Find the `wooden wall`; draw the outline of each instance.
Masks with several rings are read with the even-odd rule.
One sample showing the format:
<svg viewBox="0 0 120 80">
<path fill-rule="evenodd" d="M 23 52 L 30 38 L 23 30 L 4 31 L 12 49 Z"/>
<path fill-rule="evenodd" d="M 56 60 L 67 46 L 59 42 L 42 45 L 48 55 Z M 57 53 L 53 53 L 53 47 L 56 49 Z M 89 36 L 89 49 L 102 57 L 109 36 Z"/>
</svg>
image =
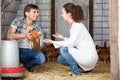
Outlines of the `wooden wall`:
<svg viewBox="0 0 120 80">
<path fill-rule="evenodd" d="M 111 80 L 120 80 L 120 58 L 119 54 L 120 56 L 118 41 L 118 37 L 120 34 L 118 34 L 119 32 L 119 26 L 120 28 L 119 23 L 119 19 L 120 13 L 118 13 L 118 1 L 120 1 L 120 0 L 110 0 L 110 39 L 111 53 Z"/>
</svg>

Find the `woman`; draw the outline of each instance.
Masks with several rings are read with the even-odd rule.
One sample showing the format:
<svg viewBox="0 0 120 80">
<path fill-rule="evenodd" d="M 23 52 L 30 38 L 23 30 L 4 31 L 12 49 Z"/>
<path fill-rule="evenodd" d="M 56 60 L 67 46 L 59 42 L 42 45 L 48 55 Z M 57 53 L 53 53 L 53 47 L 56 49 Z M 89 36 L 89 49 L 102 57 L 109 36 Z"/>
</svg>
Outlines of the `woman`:
<svg viewBox="0 0 120 80">
<path fill-rule="evenodd" d="M 53 44 L 55 48 L 56 48 L 60 47 L 60 51 L 61 55 L 58 56 L 58 62 L 64 65 L 70 66 L 70 69 L 71 67 L 73 74 L 72 72 L 72 76 L 75 75 L 80 75 L 80 72 L 79 67 L 83 69 L 86 72 L 88 72 L 92 70 L 95 66 L 98 59 L 98 57 L 95 47 L 94 43 L 89 33 L 84 25 L 81 21 L 84 19 L 84 15 L 82 9 L 80 5 L 75 5 L 72 3 L 68 3 L 64 5 L 62 9 L 62 16 L 64 20 L 65 21 L 69 23 L 70 33 L 70 34 L 69 38 L 64 37 L 64 36 L 58 33 L 57 34 L 53 34 L 54 37 L 57 38 L 61 39 L 61 41 L 53 41 L 50 39 L 44 39 L 43 42 L 45 42 L 47 44 Z"/>
</svg>

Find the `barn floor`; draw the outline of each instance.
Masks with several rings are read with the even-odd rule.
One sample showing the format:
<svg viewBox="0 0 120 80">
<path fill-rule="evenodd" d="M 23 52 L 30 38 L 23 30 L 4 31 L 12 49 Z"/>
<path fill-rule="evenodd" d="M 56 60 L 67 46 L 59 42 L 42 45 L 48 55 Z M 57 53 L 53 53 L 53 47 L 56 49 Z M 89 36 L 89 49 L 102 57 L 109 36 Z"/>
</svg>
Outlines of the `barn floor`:
<svg viewBox="0 0 120 80">
<path fill-rule="evenodd" d="M 46 62 L 45 64 L 38 66 L 37 66 L 33 68 L 34 70 L 34 72 L 33 73 L 26 71 L 25 72 L 24 80 L 110 80 L 110 64 L 106 64 L 102 62 L 98 62 L 95 68 L 92 72 L 88 73 L 83 73 L 79 76 L 75 77 L 68 76 L 71 74 L 71 71 L 69 67 L 65 66 L 62 65 L 55 61 L 51 61 L 53 62 L 48 62 L 50 63 Z"/>
</svg>

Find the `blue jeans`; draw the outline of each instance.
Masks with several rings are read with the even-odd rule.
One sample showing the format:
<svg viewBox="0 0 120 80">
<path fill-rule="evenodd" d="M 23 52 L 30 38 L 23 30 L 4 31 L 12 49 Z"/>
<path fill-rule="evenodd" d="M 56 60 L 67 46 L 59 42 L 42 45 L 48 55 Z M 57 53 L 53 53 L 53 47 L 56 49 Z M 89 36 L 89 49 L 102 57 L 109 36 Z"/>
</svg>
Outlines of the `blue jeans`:
<svg viewBox="0 0 120 80">
<path fill-rule="evenodd" d="M 28 49 L 23 48 L 19 48 L 20 60 L 21 63 L 24 63 L 26 69 L 30 69 L 35 66 L 43 64 L 45 61 L 45 57 L 43 53 L 41 52 L 33 51 L 35 50 L 31 49 L 27 48 Z"/>
<path fill-rule="evenodd" d="M 61 47 L 60 50 L 61 55 L 58 56 L 58 62 L 64 65 L 69 66 L 71 67 L 69 68 L 71 68 L 73 73 L 77 75 L 81 74 L 80 73 L 80 71 L 76 62 L 69 52 L 68 53 L 68 48 L 66 47 Z"/>
</svg>

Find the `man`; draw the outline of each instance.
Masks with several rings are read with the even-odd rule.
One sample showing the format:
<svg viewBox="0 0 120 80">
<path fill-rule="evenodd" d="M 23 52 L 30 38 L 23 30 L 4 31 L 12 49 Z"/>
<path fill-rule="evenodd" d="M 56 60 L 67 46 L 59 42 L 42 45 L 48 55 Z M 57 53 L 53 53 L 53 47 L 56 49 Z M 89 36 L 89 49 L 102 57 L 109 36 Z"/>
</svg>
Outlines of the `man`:
<svg viewBox="0 0 120 80">
<path fill-rule="evenodd" d="M 21 17 L 14 19 L 10 26 L 10 30 L 9 28 L 8 33 L 7 35 L 8 39 L 13 40 L 18 40 L 19 46 L 20 61 L 22 64 L 23 62 L 25 67 L 28 71 L 32 71 L 32 67 L 43 64 L 45 61 L 45 57 L 42 52 L 39 51 L 39 45 L 40 39 L 38 35 L 38 37 L 34 39 L 30 32 L 32 30 L 38 31 L 40 35 L 41 33 L 41 27 L 36 23 L 38 16 L 38 10 L 39 10 L 38 6 L 37 6 L 33 4 L 29 4 L 25 6 L 24 11 L 24 17 Z M 31 46 L 31 41 L 33 41 L 33 45 L 35 46 Z"/>
</svg>

